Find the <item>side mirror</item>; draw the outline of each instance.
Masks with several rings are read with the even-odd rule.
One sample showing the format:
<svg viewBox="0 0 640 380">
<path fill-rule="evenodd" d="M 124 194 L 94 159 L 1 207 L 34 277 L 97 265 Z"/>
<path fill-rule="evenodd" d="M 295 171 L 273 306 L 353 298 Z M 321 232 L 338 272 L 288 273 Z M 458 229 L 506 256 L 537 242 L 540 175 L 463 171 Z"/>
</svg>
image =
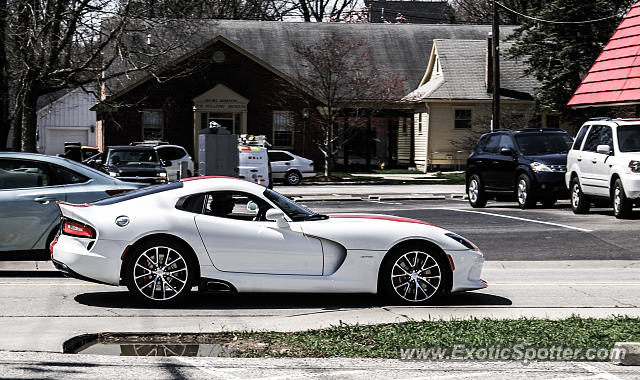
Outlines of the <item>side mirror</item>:
<svg viewBox="0 0 640 380">
<path fill-rule="evenodd" d="M 514 156 L 514 151 L 512 148 L 504 147 L 500 149 L 500 154 L 506 156 Z"/>
<path fill-rule="evenodd" d="M 256 213 L 258 210 L 258 206 L 255 202 L 251 201 L 249 201 L 246 206 L 247 210 L 250 212 Z"/>
<path fill-rule="evenodd" d="M 599 153 L 609 155 L 611 154 L 611 149 L 609 145 L 597 145 L 596 151 Z"/>
<path fill-rule="evenodd" d="M 167 160 L 161 160 L 161 163 L 163 167 L 168 167 L 172 166 L 172 162 Z"/>
<path fill-rule="evenodd" d="M 288 228 L 289 224 L 285 217 L 284 213 L 280 210 L 278 209 L 272 208 L 266 211 L 266 218 L 267 220 L 276 221 L 277 223 L 277 227 L 280 228 Z"/>
</svg>

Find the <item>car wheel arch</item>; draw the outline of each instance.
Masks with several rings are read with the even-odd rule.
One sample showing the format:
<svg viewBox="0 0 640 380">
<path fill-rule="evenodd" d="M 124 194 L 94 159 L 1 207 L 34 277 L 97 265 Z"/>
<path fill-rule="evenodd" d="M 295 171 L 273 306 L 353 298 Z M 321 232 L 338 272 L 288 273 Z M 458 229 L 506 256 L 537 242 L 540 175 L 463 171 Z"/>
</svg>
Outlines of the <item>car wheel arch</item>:
<svg viewBox="0 0 640 380">
<path fill-rule="evenodd" d="M 524 174 L 528 176 L 530 180 L 534 180 L 532 173 L 523 166 L 518 166 L 520 167 L 517 167 L 514 173 L 513 184 L 514 189 L 516 188 L 518 181 L 519 177 Z"/>
<path fill-rule="evenodd" d="M 617 179 L 620 179 L 622 182 L 622 177 L 617 173 L 614 172 L 611 176 L 609 183 L 609 192 L 611 196 L 613 193 L 615 183 Z"/>
<path fill-rule="evenodd" d="M 444 261 L 448 263 L 450 262 L 445 251 L 437 244 L 429 239 L 423 238 L 420 239 L 414 238 L 409 239 L 398 242 L 389 249 L 381 261 L 378 270 L 377 294 L 380 294 L 382 289 L 382 269 L 387 261 L 391 258 L 391 254 L 399 250 L 406 249 L 417 246 L 427 247 L 431 253 L 438 253 Z M 447 292 L 451 291 L 453 284 L 453 272 L 451 266 L 444 266 L 447 273 L 447 283 L 444 288 Z"/>
<path fill-rule="evenodd" d="M 193 285 L 195 286 L 199 283 L 200 275 L 200 260 L 192 247 L 184 240 L 174 235 L 166 233 L 152 233 L 154 234 L 147 235 L 140 238 L 134 243 L 127 248 L 126 252 L 129 252 L 133 249 L 144 244 L 148 241 L 161 239 L 162 240 L 167 240 L 184 246 L 188 250 L 184 253 L 190 256 L 194 263 L 195 274 L 193 278 Z M 124 272 L 129 260 L 132 256 L 125 253 L 122 258 L 120 274 L 120 281 L 121 285 L 124 284 Z"/>
</svg>

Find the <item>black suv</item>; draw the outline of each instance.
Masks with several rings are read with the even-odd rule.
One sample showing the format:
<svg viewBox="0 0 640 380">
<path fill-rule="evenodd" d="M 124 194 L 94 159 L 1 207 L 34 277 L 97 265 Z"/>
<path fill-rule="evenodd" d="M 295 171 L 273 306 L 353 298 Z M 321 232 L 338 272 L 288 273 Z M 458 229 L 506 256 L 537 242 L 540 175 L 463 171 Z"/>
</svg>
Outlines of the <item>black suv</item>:
<svg viewBox="0 0 640 380">
<path fill-rule="evenodd" d="M 516 131 L 510 130 L 501 130 L 485 134 L 479 140 L 467 161 L 466 180 L 469 203 L 473 208 L 484 207 L 489 198 L 515 198 L 521 208 L 531 208 L 539 201 L 546 207 L 552 207 L 559 197 L 566 197 L 567 191 L 564 178 L 566 170 L 567 154 L 573 142 L 573 137 L 561 129 L 525 129 Z"/>
<path fill-rule="evenodd" d="M 167 172 L 165 167 L 171 165 L 171 161 L 166 161 L 160 160 L 154 148 L 150 146 L 110 146 L 102 153 L 91 157 L 82 162 L 123 181 L 148 183 L 153 184 L 167 182 Z"/>
</svg>

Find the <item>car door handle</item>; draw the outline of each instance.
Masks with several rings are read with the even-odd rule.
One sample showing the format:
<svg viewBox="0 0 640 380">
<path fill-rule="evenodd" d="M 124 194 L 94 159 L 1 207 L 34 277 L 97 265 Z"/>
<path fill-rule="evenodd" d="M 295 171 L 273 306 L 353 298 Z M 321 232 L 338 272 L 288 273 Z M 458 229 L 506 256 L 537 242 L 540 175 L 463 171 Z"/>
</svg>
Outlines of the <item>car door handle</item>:
<svg viewBox="0 0 640 380">
<path fill-rule="evenodd" d="M 57 200 L 54 198 L 43 196 L 41 196 L 39 197 L 34 198 L 34 201 L 45 205 L 51 202 Z"/>
<path fill-rule="evenodd" d="M 595 164 L 598 162 L 595 160 L 593 160 L 592 163 Z"/>
<path fill-rule="evenodd" d="M 577 161 L 580 162 L 582 161 L 582 158 L 577 158 Z"/>
<path fill-rule="evenodd" d="M 291 164 L 287 162 L 286 164 L 285 162 L 285 165 L 289 165 Z"/>
</svg>

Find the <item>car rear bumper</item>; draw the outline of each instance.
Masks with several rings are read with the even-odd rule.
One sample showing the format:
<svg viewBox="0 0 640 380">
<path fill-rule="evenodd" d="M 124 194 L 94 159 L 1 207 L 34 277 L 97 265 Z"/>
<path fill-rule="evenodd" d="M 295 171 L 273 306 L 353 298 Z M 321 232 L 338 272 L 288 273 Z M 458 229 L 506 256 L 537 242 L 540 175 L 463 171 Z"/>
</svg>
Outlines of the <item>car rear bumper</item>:
<svg viewBox="0 0 640 380">
<path fill-rule="evenodd" d="M 91 250 L 87 250 L 86 244 L 81 239 L 63 235 L 61 235 L 53 249 L 52 261 L 58 270 L 71 277 L 89 281 L 112 285 L 119 285 L 120 281 L 120 271 L 122 263 L 121 256 L 116 252 L 123 252 L 122 242 L 98 240 Z M 103 255 L 96 252 L 96 248 L 99 244 L 102 249 L 99 251 L 111 253 L 108 255 Z"/>
</svg>

